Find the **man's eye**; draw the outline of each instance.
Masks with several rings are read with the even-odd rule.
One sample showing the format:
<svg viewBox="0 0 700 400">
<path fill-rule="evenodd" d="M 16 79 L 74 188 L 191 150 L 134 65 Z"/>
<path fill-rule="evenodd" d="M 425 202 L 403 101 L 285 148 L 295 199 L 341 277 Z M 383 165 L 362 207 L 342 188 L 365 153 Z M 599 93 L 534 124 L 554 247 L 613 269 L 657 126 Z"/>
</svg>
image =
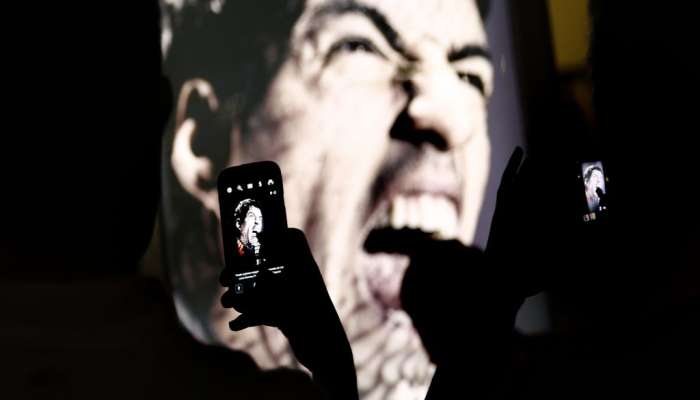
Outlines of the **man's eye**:
<svg viewBox="0 0 700 400">
<path fill-rule="evenodd" d="M 471 73 L 461 72 L 457 72 L 459 78 L 464 81 L 467 82 L 479 90 L 482 95 L 485 95 L 485 86 L 482 78 L 475 74 Z"/>
<path fill-rule="evenodd" d="M 335 56 L 340 55 L 343 53 L 350 53 L 363 52 L 380 55 L 381 57 L 381 54 L 373 43 L 367 39 L 359 37 L 348 37 L 340 40 L 333 45 L 328 52 L 326 59 L 328 62 Z"/>
</svg>

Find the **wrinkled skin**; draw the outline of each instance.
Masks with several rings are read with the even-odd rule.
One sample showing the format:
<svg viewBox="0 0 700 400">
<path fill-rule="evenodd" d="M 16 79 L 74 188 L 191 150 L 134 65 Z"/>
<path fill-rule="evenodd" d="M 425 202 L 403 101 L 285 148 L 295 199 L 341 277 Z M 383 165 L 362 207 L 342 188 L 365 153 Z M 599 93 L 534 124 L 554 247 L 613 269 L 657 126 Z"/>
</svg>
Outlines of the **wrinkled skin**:
<svg viewBox="0 0 700 400">
<path fill-rule="evenodd" d="M 266 97 L 243 131 L 242 124 L 233 127 L 231 142 L 238 146 L 230 152 L 229 165 L 268 159 L 278 162 L 283 173 L 289 226 L 303 228 L 353 348 L 360 394 L 364 398 L 423 398 L 434 369 L 408 316 L 401 308 L 399 295 L 402 278 L 410 260 L 407 255 L 380 251 L 371 254 L 364 250 L 365 239 L 373 229 L 410 227 L 433 233 L 436 238 L 457 240 L 469 246 L 472 242 L 489 172 L 490 148 L 486 124 L 486 106 L 492 89 L 493 73 L 490 61 L 484 54 L 487 46 L 483 24 L 475 2 L 460 0 L 366 0 L 363 7 L 339 7 L 347 2 L 310 0 L 291 33 L 289 54 L 272 81 Z M 237 315 L 216 304 L 210 314 L 210 326 L 217 341 L 251 353 L 263 368 L 294 364 L 288 345 L 279 332 L 263 327 L 231 333 L 227 323 Z M 216 175 L 205 155 L 194 154 L 188 144 L 200 125 L 194 119 L 185 119 L 177 126 L 170 164 L 181 186 L 202 205 L 203 212 L 218 215 L 216 192 L 199 183 Z M 382 32 L 376 15 L 381 15 L 391 28 Z"/>
</svg>

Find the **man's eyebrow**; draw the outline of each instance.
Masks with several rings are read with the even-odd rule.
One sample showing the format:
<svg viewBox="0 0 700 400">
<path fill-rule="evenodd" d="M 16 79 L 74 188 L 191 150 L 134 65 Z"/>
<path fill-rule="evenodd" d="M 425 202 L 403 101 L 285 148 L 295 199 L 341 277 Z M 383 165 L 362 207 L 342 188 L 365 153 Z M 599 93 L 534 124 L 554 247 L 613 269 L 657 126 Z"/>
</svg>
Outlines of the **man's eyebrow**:
<svg viewBox="0 0 700 400">
<path fill-rule="evenodd" d="M 488 50 L 484 47 L 479 45 L 467 45 L 457 49 L 450 50 L 448 54 L 448 61 L 451 62 L 457 61 L 468 58 L 476 57 L 480 57 L 484 58 L 488 61 L 491 61 L 491 55 Z"/>
<path fill-rule="evenodd" d="M 373 24 L 386 40 L 390 47 L 409 61 L 415 61 L 419 58 L 407 50 L 399 34 L 391 25 L 388 21 L 385 15 L 375 8 L 350 0 L 322 6 L 316 10 L 314 17 L 319 18 L 327 15 L 358 14 L 366 17 Z"/>
</svg>

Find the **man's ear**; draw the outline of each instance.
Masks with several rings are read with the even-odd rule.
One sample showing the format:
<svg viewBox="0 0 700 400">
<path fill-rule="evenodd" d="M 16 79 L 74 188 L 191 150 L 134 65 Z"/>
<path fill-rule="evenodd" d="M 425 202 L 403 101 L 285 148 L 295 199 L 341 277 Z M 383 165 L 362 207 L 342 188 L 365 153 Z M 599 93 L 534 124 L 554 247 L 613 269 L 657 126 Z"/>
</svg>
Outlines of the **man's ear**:
<svg viewBox="0 0 700 400">
<path fill-rule="evenodd" d="M 184 83 L 179 94 L 176 106 L 175 123 L 175 131 L 170 161 L 174 172 L 183 189 L 199 200 L 204 206 L 212 212 L 219 214 L 218 197 L 215 184 L 212 184 L 216 178 L 213 163 L 209 158 L 203 155 L 197 155 L 193 150 L 193 140 L 198 131 L 205 124 L 197 119 L 203 117 L 192 112 L 191 107 L 193 102 L 199 100 L 205 103 L 211 113 L 217 112 L 219 103 L 212 87 L 208 82 L 202 79 L 193 79 Z"/>
</svg>

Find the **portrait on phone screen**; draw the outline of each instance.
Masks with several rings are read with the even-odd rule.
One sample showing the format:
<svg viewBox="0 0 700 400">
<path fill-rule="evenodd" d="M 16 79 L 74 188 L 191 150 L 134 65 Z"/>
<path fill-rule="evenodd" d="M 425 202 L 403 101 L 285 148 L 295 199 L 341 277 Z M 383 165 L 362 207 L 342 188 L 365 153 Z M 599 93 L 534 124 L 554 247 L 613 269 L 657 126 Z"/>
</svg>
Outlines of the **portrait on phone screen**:
<svg viewBox="0 0 700 400">
<path fill-rule="evenodd" d="M 582 175 L 586 199 L 589 211 L 594 212 L 599 211 L 601 204 L 601 199 L 598 193 L 598 188 L 604 195 L 606 192 L 606 188 L 605 177 L 602 162 L 598 161 L 599 162 L 585 163 L 582 164 Z"/>
<path fill-rule="evenodd" d="M 243 199 L 236 207 L 234 214 L 235 226 L 238 233 L 236 241 L 237 256 L 244 258 L 243 263 L 248 264 L 260 265 L 263 261 L 261 249 L 261 239 L 260 235 L 263 231 L 263 215 L 259 203 L 252 199 Z"/>
</svg>

